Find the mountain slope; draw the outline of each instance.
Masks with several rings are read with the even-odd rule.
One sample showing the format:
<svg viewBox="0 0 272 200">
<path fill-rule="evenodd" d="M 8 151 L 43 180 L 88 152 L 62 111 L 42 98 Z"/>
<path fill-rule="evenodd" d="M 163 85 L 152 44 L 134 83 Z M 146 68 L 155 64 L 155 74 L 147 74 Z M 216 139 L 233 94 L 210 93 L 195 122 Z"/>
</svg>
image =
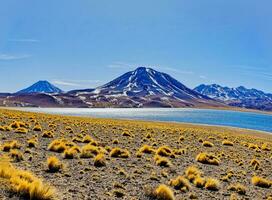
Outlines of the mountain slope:
<svg viewBox="0 0 272 200">
<path fill-rule="evenodd" d="M 266 93 L 260 90 L 254 89 L 248 89 L 242 86 L 236 87 L 238 88 L 223 87 L 217 84 L 207 85 L 202 84 L 198 86 L 194 89 L 195 91 L 214 99 L 222 101 L 228 104 L 228 105 L 241 107 L 245 108 L 258 109 L 262 110 L 271 111 L 272 109 L 272 94 Z"/>
<path fill-rule="evenodd" d="M 169 75 L 165 73 L 159 72 L 150 68 L 140 67 L 135 70 L 128 72 L 108 83 L 95 89 L 94 91 L 89 93 L 82 91 L 76 94 L 82 98 L 89 99 L 98 103 L 98 101 L 103 102 L 107 104 L 112 105 L 119 107 L 190 107 L 194 107 L 200 105 L 214 105 L 219 106 L 219 103 L 213 100 L 208 97 L 198 93 L 190 89 Z"/>
<path fill-rule="evenodd" d="M 63 91 L 47 81 L 39 81 L 35 83 L 29 87 L 25 89 L 19 91 L 15 94 L 21 94 L 38 93 L 60 93 Z"/>
<path fill-rule="evenodd" d="M 108 95 L 113 95 L 136 96 L 142 96 L 153 95 L 173 97 L 177 99 L 183 100 L 198 99 L 208 99 L 208 98 L 188 88 L 167 74 L 159 72 L 150 68 L 140 67 L 135 70 L 128 72 L 121 76 L 106 84 L 102 86 L 97 88 L 93 93 Z"/>
</svg>

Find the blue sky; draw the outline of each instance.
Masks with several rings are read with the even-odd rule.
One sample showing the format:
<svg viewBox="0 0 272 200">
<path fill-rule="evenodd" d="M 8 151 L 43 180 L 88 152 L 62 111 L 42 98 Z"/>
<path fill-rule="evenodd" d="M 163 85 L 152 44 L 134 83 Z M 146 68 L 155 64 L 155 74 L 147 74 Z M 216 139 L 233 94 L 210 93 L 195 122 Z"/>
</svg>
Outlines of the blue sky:
<svg viewBox="0 0 272 200">
<path fill-rule="evenodd" d="M 122 74 L 139 66 L 150 66 L 158 70 L 168 73 L 186 85 L 192 88 L 201 83 L 216 83 L 233 87 L 243 85 L 250 88 L 254 87 L 272 93 L 272 23 L 271 0 L 197 0 L 170 0 L 139 0 L 135 1 L 121 0 L 108 1 L 102 0 L 97 1 L 91 0 L 1 0 L 0 5 L 0 69 L 1 73 L 0 86 L 0 92 L 14 92 L 39 80 L 48 80 L 65 90 L 77 88 L 91 88 L 105 83 Z"/>
</svg>

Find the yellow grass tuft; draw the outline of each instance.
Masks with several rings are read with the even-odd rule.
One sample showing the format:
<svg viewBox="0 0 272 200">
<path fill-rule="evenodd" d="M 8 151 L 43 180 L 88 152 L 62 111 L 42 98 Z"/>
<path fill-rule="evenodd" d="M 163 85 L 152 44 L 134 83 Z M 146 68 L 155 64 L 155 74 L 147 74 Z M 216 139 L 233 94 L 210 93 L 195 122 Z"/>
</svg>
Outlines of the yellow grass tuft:
<svg viewBox="0 0 272 200">
<path fill-rule="evenodd" d="M 26 128 L 20 127 L 15 129 L 15 133 L 19 133 L 24 134 L 28 133 L 28 130 Z"/>
<path fill-rule="evenodd" d="M 130 156 L 130 154 L 128 150 L 124 149 L 123 149 L 116 147 L 117 148 L 113 148 L 110 153 L 111 158 L 112 157 L 125 158 L 131 157 Z"/>
<path fill-rule="evenodd" d="M 155 155 L 154 158 L 156 165 L 164 167 L 170 167 L 172 164 L 168 158 L 157 155 Z"/>
<path fill-rule="evenodd" d="M 194 166 L 191 166 L 187 168 L 185 172 L 185 174 L 188 180 L 193 181 L 198 177 L 199 177 L 203 174 L 202 173 L 198 168 Z"/>
<path fill-rule="evenodd" d="M 0 163 L 0 177 L 6 180 L 8 185 L 7 185 L 10 190 L 11 191 L 17 194 L 22 197 L 33 200 L 53 200 L 57 199 L 56 194 L 56 192 L 54 188 L 48 184 L 44 183 L 38 178 L 31 173 L 27 171 L 17 169 L 12 166 L 8 160 L 1 158 Z"/>
<path fill-rule="evenodd" d="M 190 182 L 184 177 L 183 176 L 179 176 L 174 179 L 171 179 L 169 183 L 169 185 L 174 187 L 176 190 L 189 191 L 191 188 Z"/>
<path fill-rule="evenodd" d="M 53 131 L 44 131 L 42 135 L 42 137 L 47 138 L 53 138 L 54 136 Z"/>
<path fill-rule="evenodd" d="M 215 191 L 219 190 L 220 184 L 220 183 L 217 179 L 211 178 L 207 178 L 205 185 L 205 188 L 209 190 Z"/>
<path fill-rule="evenodd" d="M 204 141 L 202 144 L 203 146 L 208 147 L 213 147 L 214 145 L 214 144 L 208 141 Z"/>
<path fill-rule="evenodd" d="M 47 161 L 48 171 L 51 172 L 56 172 L 60 171 L 63 167 L 63 163 L 62 165 L 61 163 L 57 157 L 53 156 L 49 157 L 48 157 Z"/>
<path fill-rule="evenodd" d="M 103 153 L 99 153 L 99 155 L 98 153 L 94 159 L 94 166 L 98 167 L 102 167 L 106 165 L 106 161 L 105 156 Z"/>
<path fill-rule="evenodd" d="M 228 190 L 235 191 L 239 194 L 244 195 L 246 194 L 246 187 L 243 185 L 239 183 L 235 184 L 233 184 L 228 187 Z"/>
<path fill-rule="evenodd" d="M 20 151 L 16 150 L 11 150 L 9 156 L 10 154 L 10 156 L 15 162 L 19 162 L 23 160 L 24 160 L 23 155 Z"/>
<path fill-rule="evenodd" d="M 175 200 L 175 197 L 173 191 L 167 186 L 163 184 L 162 184 L 158 186 L 155 190 L 154 194 L 155 198 L 156 198 L 160 200 Z"/>
<path fill-rule="evenodd" d="M 253 185 L 260 187 L 266 188 L 270 188 L 272 183 L 272 181 L 269 180 L 258 176 L 253 176 L 251 180 Z"/>
<path fill-rule="evenodd" d="M 20 147 L 19 143 L 17 142 L 19 141 L 14 140 L 13 141 L 7 142 L 2 145 L 2 149 L 3 151 L 8 152 L 12 149 L 19 149 Z"/>
<path fill-rule="evenodd" d="M 156 154 L 160 156 L 164 156 L 167 157 L 172 155 L 172 150 L 167 146 L 162 146 L 158 148 L 156 152 Z"/>
<path fill-rule="evenodd" d="M 222 145 L 231 146 L 235 145 L 234 144 L 234 143 L 228 140 L 224 140 L 223 142 L 222 140 Z"/>
<path fill-rule="evenodd" d="M 203 164 L 218 165 L 219 165 L 220 161 L 217 157 L 212 154 L 206 153 L 201 153 L 197 155 L 196 160 L 201 163 Z"/>
<path fill-rule="evenodd" d="M 81 149 L 80 158 L 90 158 L 95 157 L 93 156 L 99 154 L 99 148 L 90 144 L 88 144 L 84 146 Z"/>
</svg>

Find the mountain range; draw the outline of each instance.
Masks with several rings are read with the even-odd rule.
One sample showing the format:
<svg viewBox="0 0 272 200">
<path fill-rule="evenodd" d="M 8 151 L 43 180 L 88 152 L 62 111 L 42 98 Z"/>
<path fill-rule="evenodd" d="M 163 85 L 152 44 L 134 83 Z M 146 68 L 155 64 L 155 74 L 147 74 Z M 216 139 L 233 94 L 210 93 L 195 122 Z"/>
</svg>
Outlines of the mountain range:
<svg viewBox="0 0 272 200">
<path fill-rule="evenodd" d="M 144 67 L 139 67 L 133 71 L 130 71 L 103 85 L 95 88 L 76 90 L 65 92 L 55 86 L 47 81 L 39 81 L 27 88 L 12 94 L 6 93 L 0 93 L 0 106 L 21 106 L 44 107 L 226 107 L 233 106 L 272 111 L 272 95 L 255 89 L 247 89 L 243 87 L 234 88 L 222 87 L 216 84 L 210 85 L 200 85 L 193 90 L 187 87 L 177 80 L 165 73 L 157 71 L 153 69 Z"/>
<path fill-rule="evenodd" d="M 228 105 L 233 106 L 252 109 L 264 110 L 268 111 L 272 111 L 272 94 L 266 93 L 260 90 L 254 89 L 248 89 L 242 86 L 241 86 L 234 88 L 227 87 L 223 87 L 217 84 L 213 84 L 209 85 L 202 84 L 193 89 L 195 91 L 216 100 L 221 101 Z"/>
</svg>

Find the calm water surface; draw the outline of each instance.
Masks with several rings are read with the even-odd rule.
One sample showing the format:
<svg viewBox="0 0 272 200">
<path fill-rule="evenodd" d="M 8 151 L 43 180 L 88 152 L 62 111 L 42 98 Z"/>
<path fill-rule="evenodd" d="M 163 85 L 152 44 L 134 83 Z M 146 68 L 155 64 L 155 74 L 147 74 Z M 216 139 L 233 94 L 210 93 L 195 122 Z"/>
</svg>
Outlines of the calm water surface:
<svg viewBox="0 0 272 200">
<path fill-rule="evenodd" d="M 181 108 L 21 108 L 21 110 L 54 114 L 68 115 L 75 116 L 84 116 L 104 118 L 134 119 L 146 120 L 165 121 L 180 122 L 195 123 L 213 125 L 229 126 L 243 128 L 272 132 L 272 115 L 258 113 L 244 112 L 233 111 L 219 110 L 201 109 Z"/>
</svg>

